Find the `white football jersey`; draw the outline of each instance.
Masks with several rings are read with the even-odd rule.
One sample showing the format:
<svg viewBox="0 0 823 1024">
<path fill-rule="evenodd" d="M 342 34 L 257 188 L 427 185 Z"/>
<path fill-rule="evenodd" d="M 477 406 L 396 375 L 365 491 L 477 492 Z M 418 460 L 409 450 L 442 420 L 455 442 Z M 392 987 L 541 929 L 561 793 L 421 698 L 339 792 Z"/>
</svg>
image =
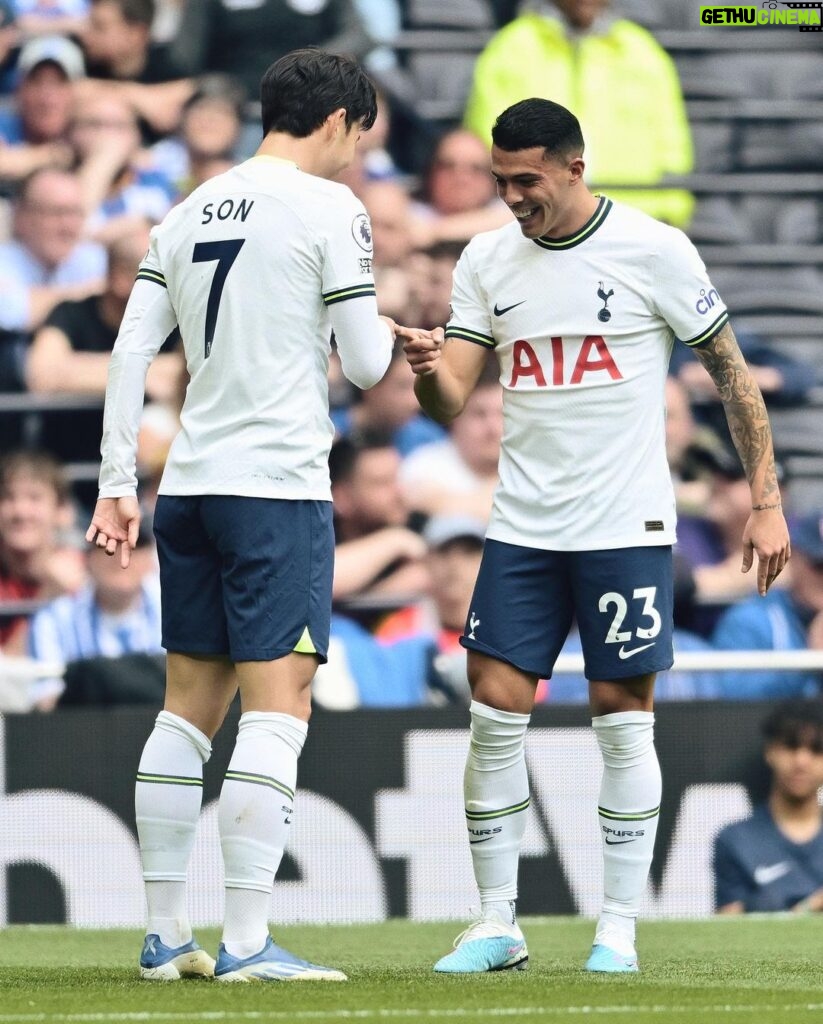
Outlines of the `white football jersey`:
<svg viewBox="0 0 823 1024">
<path fill-rule="evenodd" d="M 490 539 L 550 550 L 594 550 L 675 542 L 675 500 L 665 452 L 664 385 L 674 337 L 694 347 L 712 338 L 729 316 L 694 246 L 682 232 L 601 196 L 595 214 L 575 236 L 557 240 L 525 238 L 516 223 L 478 236 L 469 243 L 455 268 L 451 318 L 445 332 L 449 345 L 469 341 L 495 349 L 504 393 L 505 426 L 500 459 L 500 478 L 488 531 Z"/>
<path fill-rule="evenodd" d="M 278 498 L 330 500 L 328 454 L 334 433 L 329 417 L 327 373 L 332 327 L 352 364 L 381 363 L 363 386 L 371 386 L 386 368 L 390 354 L 389 330 L 378 320 L 373 278 L 371 229 L 365 209 L 346 186 L 301 172 L 294 163 L 259 155 L 204 183 L 152 230 L 150 249 L 141 266 L 113 355 L 107 392 L 100 497 L 114 497 L 134 492 L 133 462 L 135 387 L 134 356 L 147 365 L 176 323 L 180 327 L 190 379 L 181 416 L 181 428 L 172 445 L 159 490 L 168 495 L 224 494 Z M 119 394 L 126 378 L 128 395 Z"/>
</svg>

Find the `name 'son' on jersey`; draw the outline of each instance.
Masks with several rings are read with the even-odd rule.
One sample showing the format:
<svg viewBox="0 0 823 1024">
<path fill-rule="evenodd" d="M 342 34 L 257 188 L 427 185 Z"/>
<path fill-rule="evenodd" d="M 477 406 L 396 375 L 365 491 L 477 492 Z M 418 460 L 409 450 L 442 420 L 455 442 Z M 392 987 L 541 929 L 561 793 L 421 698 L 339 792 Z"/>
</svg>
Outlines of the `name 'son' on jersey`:
<svg viewBox="0 0 823 1024">
<path fill-rule="evenodd" d="M 226 198 L 217 203 L 212 201 L 206 203 L 203 207 L 201 224 L 208 224 L 215 220 L 222 221 L 231 220 L 245 222 L 254 205 L 254 200 L 245 198 L 238 199 Z"/>
<path fill-rule="evenodd" d="M 574 344 L 567 338 L 565 346 L 563 337 L 551 337 L 549 347 L 540 346 L 541 356 L 529 340 L 519 339 L 514 342 L 512 352 L 512 372 L 508 387 L 516 388 L 521 381 L 531 381 L 534 387 L 563 386 L 580 384 L 587 373 L 606 373 L 613 381 L 622 380 L 623 376 L 618 367 L 604 338 L 599 335 L 588 335 L 583 338 L 575 357 L 573 350 L 566 352 Z"/>
</svg>

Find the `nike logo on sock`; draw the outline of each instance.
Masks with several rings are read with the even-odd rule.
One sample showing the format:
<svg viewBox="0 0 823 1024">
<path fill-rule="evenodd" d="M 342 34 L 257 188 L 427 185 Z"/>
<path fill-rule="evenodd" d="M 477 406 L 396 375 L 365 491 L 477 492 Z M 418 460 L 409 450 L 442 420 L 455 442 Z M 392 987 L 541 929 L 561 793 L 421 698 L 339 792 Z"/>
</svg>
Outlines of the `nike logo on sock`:
<svg viewBox="0 0 823 1024">
<path fill-rule="evenodd" d="M 480 843 L 488 841 L 495 836 L 488 836 L 481 839 L 475 840 L 470 840 L 470 845 L 474 845 Z"/>
</svg>

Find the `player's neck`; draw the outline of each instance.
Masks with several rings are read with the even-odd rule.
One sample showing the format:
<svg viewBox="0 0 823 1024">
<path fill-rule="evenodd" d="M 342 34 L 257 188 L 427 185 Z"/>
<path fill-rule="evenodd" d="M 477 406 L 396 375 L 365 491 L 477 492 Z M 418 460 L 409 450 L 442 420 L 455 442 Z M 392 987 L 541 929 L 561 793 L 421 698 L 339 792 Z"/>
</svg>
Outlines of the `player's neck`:
<svg viewBox="0 0 823 1024">
<path fill-rule="evenodd" d="M 804 842 L 814 838 L 821 826 L 821 812 L 816 793 L 804 800 L 793 800 L 786 797 L 778 791 L 773 791 L 769 799 L 769 806 L 773 819 L 780 829 L 795 842 Z"/>
<path fill-rule="evenodd" d="M 315 133 L 303 138 L 297 138 L 286 133 L 270 132 L 264 138 L 254 156 L 265 156 L 292 162 L 306 173 L 318 176 L 324 176 L 325 163 L 323 157 L 322 144 Z"/>
<path fill-rule="evenodd" d="M 595 213 L 600 201 L 600 197 L 586 190 L 572 207 L 545 233 L 544 237 L 553 238 L 567 238 L 575 234 L 588 223 Z"/>
</svg>

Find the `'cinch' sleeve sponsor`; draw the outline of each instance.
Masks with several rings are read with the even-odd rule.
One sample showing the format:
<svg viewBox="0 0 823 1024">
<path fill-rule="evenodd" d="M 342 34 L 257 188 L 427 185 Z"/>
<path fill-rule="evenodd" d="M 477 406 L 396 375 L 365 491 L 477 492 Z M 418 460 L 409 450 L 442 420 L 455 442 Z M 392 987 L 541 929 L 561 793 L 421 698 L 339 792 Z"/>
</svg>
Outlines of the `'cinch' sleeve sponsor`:
<svg viewBox="0 0 823 1024">
<path fill-rule="evenodd" d="M 654 299 L 657 310 L 672 328 L 678 338 L 691 347 L 697 347 L 709 341 L 728 321 L 728 311 L 724 302 L 710 280 L 703 261 L 691 241 L 679 230 L 672 229 L 666 236 L 666 244 L 656 253 Z"/>
</svg>

